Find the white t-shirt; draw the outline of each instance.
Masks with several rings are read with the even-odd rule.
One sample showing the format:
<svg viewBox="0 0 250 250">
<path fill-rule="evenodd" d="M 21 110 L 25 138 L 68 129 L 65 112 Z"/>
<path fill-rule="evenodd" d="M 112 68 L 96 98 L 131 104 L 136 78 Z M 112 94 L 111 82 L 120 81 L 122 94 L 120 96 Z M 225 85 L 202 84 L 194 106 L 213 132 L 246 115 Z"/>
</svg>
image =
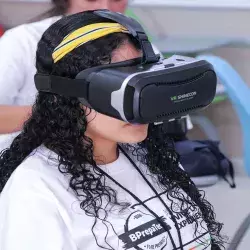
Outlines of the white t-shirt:
<svg viewBox="0 0 250 250">
<path fill-rule="evenodd" d="M 79 205 L 79 199 L 69 187 L 69 178 L 58 171 L 58 164 L 56 155 L 44 147 L 40 147 L 17 168 L 8 181 L 0 197 L 0 250 L 101 250 L 102 248 L 98 246 L 91 230 L 94 223 L 94 218 L 86 215 Z M 106 184 L 117 191 L 119 201 L 129 202 L 131 206 L 120 213 L 116 206 L 109 212 L 105 223 L 98 220 L 94 230 L 98 245 L 109 248 L 106 242 L 116 250 L 139 249 L 170 250 L 174 249 L 171 242 L 170 237 L 153 215 L 126 192 L 107 178 Z M 166 208 L 124 155 L 120 153 L 119 157 L 115 162 L 101 167 L 112 177 L 135 195 L 160 217 L 164 220 L 178 249 L 179 242 L 176 228 Z M 184 250 L 210 250 L 210 237 L 205 222 L 198 223 L 199 227 L 195 236 L 195 225 L 194 220 L 200 220 L 201 212 L 196 208 L 190 206 L 187 217 L 182 213 L 178 213 L 181 204 L 176 201 L 168 199 L 166 193 L 153 184 L 162 198 L 177 220 L 181 235 Z M 153 178 L 145 174 L 150 183 L 154 183 Z M 138 164 L 140 168 L 145 173 L 145 166 Z M 107 204 L 103 199 L 103 205 Z M 103 217 L 103 211 L 99 215 Z"/>
</svg>

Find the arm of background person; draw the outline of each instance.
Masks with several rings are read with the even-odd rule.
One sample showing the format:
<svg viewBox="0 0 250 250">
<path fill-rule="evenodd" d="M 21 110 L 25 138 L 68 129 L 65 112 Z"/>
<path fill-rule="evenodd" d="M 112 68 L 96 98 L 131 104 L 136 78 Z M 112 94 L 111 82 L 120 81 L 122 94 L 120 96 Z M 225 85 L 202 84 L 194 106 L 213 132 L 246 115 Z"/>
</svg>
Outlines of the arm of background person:
<svg viewBox="0 0 250 250">
<path fill-rule="evenodd" d="M 28 43 L 21 39 L 24 37 L 23 30 L 19 27 L 13 29 L 6 32 L 0 39 L 0 134 L 11 133 L 16 131 L 21 130 L 23 122 L 26 120 L 31 110 L 31 107 L 23 106 L 13 106 L 15 99 L 18 95 L 20 90 L 24 84 L 27 67 L 25 67 L 26 63 L 27 55 Z"/>
<path fill-rule="evenodd" d="M 28 118 L 31 113 L 32 106 L 10 106 L 0 105 L 0 134 L 6 134 L 19 131 L 22 129 L 23 124 Z"/>
</svg>

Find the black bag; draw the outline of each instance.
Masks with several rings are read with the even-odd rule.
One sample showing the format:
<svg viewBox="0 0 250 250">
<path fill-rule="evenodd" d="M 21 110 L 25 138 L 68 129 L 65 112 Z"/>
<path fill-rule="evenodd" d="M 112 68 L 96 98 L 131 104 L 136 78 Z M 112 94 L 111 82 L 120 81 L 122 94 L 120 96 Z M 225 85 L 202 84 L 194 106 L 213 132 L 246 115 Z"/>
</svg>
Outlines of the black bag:
<svg viewBox="0 0 250 250">
<path fill-rule="evenodd" d="M 222 178 L 229 184 L 231 188 L 235 188 L 234 169 L 231 161 L 220 151 L 219 147 L 219 142 L 215 141 L 206 140 L 202 141 L 194 140 L 196 141 L 190 140 L 184 140 L 182 141 L 176 141 L 175 144 L 176 150 L 180 156 L 180 162 L 186 172 L 190 175 L 191 179 L 199 177 L 205 177 L 218 176 Z M 227 179 L 228 174 L 230 176 L 231 182 Z M 202 186 L 202 181 L 200 181 L 200 182 Z"/>
</svg>

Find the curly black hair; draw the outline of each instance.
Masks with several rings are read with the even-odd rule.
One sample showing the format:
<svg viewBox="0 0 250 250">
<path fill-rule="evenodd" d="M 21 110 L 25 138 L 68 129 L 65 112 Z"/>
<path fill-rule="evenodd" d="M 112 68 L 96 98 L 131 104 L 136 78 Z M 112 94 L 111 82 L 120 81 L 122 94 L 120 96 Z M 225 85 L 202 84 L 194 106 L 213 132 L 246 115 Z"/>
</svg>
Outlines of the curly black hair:
<svg viewBox="0 0 250 250">
<path fill-rule="evenodd" d="M 0 192 L 1 192 L 12 173 L 37 147 L 44 145 L 58 155 L 58 167 L 59 171 L 70 176 L 70 186 L 81 199 L 81 207 L 86 214 L 95 218 L 96 225 L 100 210 L 105 211 L 106 217 L 102 220 L 106 221 L 108 214 L 103 207 L 103 197 L 112 205 L 125 209 L 129 204 L 118 201 L 117 192 L 107 185 L 105 181 L 105 176 L 99 169 L 93 157 L 93 141 L 84 134 L 87 128 L 86 114 L 77 98 L 71 98 L 49 93 L 39 92 L 30 117 L 24 125 L 22 132 L 14 139 L 10 147 L 2 152 L 0 156 Z M 147 172 L 155 177 L 156 183 L 164 190 L 168 190 L 167 195 L 170 200 L 176 199 L 182 204 L 186 203 L 200 209 L 203 219 L 206 223 L 212 239 L 212 250 L 223 248 L 224 240 L 220 233 L 223 225 L 216 221 L 212 205 L 205 199 L 204 194 L 198 190 L 185 171 L 179 167 L 179 158 L 166 131 L 160 126 L 150 125 L 147 138 L 137 145 L 123 145 L 125 149 L 133 155 L 147 167 Z M 127 34 L 117 33 L 90 42 L 73 50 L 57 63 L 53 63 L 52 54 L 55 47 L 71 32 L 85 25 L 100 22 L 110 22 L 109 20 L 97 16 L 90 12 L 85 12 L 65 17 L 54 24 L 44 33 L 38 45 L 36 60 L 37 71 L 41 73 L 73 78 L 81 71 L 87 68 L 111 62 L 112 52 L 125 42 L 129 42 L 139 49 L 139 44 Z M 185 212 L 186 208 L 181 205 L 179 212 Z M 182 190 L 186 192 L 188 198 L 184 196 Z"/>
</svg>

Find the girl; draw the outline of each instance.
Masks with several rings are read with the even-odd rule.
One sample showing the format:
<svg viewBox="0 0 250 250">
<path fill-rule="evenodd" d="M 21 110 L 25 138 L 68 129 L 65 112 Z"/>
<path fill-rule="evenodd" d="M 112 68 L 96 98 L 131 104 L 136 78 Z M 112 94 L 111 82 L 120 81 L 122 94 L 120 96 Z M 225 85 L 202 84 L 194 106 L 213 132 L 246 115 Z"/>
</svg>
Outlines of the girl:
<svg viewBox="0 0 250 250">
<path fill-rule="evenodd" d="M 199 250 L 203 249 L 216 250 L 223 246 L 223 240 L 220 234 L 222 225 L 216 221 L 212 207 L 198 190 L 185 172 L 179 167 L 178 156 L 172 146 L 171 142 L 160 126 L 148 125 L 132 125 L 96 112 L 83 106 L 77 98 L 68 98 L 55 94 L 39 92 L 32 113 L 23 130 L 15 139 L 9 149 L 5 150 L 0 157 L 0 192 L 3 188 L 0 199 L 0 250 L 64 250 L 130 249 Z M 67 53 L 59 60 L 55 60 L 54 50 L 70 34 L 83 28 L 90 29 L 90 24 L 111 22 L 91 12 L 84 12 L 62 18 L 50 27 L 43 35 L 38 45 L 36 63 L 38 73 L 74 78 L 82 70 L 104 64 L 125 61 L 141 56 L 140 46 L 130 35 L 121 31 L 109 34 L 75 47 L 71 52 Z"/>
</svg>

